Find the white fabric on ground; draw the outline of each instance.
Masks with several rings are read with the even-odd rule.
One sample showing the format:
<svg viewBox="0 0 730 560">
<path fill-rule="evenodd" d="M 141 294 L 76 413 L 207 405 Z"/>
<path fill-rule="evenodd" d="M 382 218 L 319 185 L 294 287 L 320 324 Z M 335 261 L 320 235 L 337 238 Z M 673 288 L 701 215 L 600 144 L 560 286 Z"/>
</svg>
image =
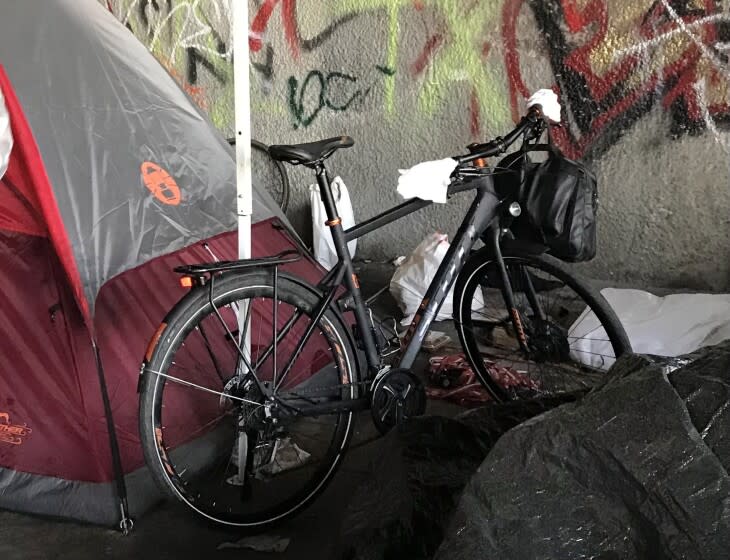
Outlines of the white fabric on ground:
<svg viewBox="0 0 730 560">
<path fill-rule="evenodd" d="M 640 290 L 607 288 L 601 292 L 618 316 L 636 353 L 675 357 L 692 352 L 704 346 L 713 345 L 730 338 L 730 294 L 673 294 L 661 297 Z M 591 366 L 606 369 L 611 366 L 614 360 L 606 360 L 603 356 L 613 353 L 606 334 L 595 315 L 586 308 L 570 328 L 572 358 Z"/>
</svg>

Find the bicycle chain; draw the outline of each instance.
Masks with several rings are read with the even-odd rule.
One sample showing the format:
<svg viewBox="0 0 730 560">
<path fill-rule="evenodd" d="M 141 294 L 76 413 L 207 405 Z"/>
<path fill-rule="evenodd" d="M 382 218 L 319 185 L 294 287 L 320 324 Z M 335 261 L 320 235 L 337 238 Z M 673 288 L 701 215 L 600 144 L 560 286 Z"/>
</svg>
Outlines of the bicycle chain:
<svg viewBox="0 0 730 560">
<path fill-rule="evenodd" d="M 309 389 L 305 389 L 297 391 L 291 391 L 289 394 L 296 396 L 319 393 L 336 389 L 340 390 L 345 389 L 352 387 L 368 386 L 372 384 L 373 379 L 369 380 L 345 384 L 341 384 L 336 386 L 322 387 L 315 388 Z M 281 392 L 276 396 L 281 396 Z M 285 395 L 288 393 L 283 393 Z"/>
</svg>

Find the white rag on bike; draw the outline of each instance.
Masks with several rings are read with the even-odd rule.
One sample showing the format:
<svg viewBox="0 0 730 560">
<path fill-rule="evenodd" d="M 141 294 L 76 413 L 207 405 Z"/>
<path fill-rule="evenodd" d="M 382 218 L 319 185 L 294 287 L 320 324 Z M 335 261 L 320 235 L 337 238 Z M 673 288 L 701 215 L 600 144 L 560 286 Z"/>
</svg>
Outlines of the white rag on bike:
<svg viewBox="0 0 730 560">
<path fill-rule="evenodd" d="M 551 89 L 540 89 L 529 98 L 527 102 L 527 106 L 540 105 L 542 109 L 542 113 L 550 120 L 556 123 L 561 122 L 561 107 L 558 101 L 557 95 Z"/>
<path fill-rule="evenodd" d="M 456 159 L 448 158 L 440 160 L 428 161 L 420 163 L 406 170 L 400 169 L 397 191 L 404 199 L 418 198 L 439 203 L 446 203 L 448 186 L 451 182 L 451 175 L 457 165 Z"/>
<path fill-rule="evenodd" d="M 9 115 L 4 100 L 4 98 L 0 90 L 0 177 L 1 179 L 7 169 L 11 150 L 13 145 L 13 139 L 10 124 Z"/>
</svg>

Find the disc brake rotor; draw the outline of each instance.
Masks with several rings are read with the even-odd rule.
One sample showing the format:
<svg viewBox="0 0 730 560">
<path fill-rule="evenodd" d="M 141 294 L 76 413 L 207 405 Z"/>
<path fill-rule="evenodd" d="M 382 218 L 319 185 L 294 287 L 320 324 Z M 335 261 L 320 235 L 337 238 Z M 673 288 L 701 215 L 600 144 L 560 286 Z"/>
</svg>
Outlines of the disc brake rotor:
<svg viewBox="0 0 730 560">
<path fill-rule="evenodd" d="M 569 361 L 570 357 L 570 349 L 566 332 L 563 328 L 549 320 L 543 320 L 533 317 L 528 317 L 525 322 L 525 329 L 528 336 L 528 345 L 530 350 L 531 358 L 538 362 L 552 361 L 557 362 Z"/>
</svg>

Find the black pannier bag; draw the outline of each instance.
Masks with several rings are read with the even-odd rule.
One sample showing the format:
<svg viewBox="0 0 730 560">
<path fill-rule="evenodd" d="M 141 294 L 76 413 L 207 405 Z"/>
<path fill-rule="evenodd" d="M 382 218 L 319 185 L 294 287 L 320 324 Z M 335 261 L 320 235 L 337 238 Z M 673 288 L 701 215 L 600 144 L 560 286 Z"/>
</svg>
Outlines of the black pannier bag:
<svg viewBox="0 0 730 560">
<path fill-rule="evenodd" d="M 519 189 L 517 199 L 523 209 L 521 215 L 515 219 L 511 228 L 516 237 L 540 243 L 548 247 L 550 254 L 562 260 L 570 262 L 583 262 L 591 260 L 596 255 L 596 215 L 598 207 L 597 177 L 583 164 L 566 158 L 551 144 L 534 144 L 508 155 L 499 162 L 495 177 L 495 184 L 500 195 L 507 195 L 509 190 Z M 527 151 L 547 151 L 548 159 L 536 164 L 529 159 Z"/>
</svg>

